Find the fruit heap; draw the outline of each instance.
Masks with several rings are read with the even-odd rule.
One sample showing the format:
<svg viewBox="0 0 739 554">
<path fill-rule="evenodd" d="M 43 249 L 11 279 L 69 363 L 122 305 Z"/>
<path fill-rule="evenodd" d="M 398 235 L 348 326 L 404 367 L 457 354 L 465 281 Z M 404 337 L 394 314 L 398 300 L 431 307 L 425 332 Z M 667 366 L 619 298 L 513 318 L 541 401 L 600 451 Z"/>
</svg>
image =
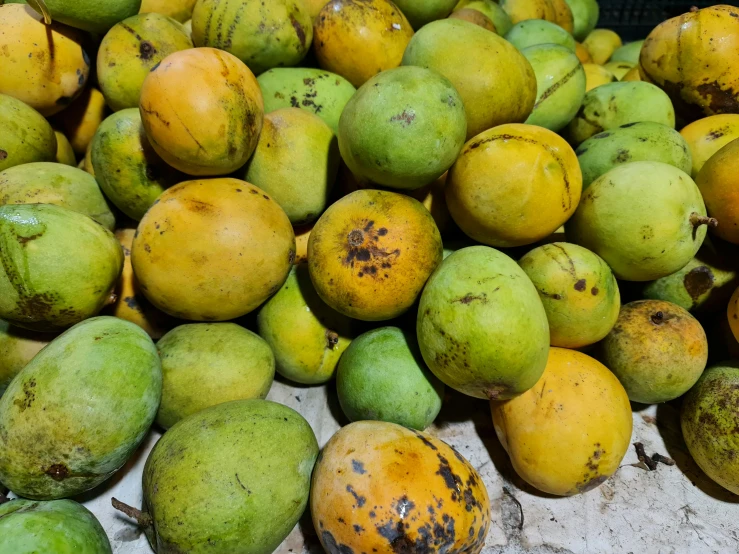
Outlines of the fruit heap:
<svg viewBox="0 0 739 554">
<path fill-rule="evenodd" d="M 121 470 L 154 425 L 165 432 L 145 463 L 142 510 L 114 501 L 116 507 L 137 520 L 158 553 L 270 553 L 278 547 L 310 504 L 314 528 L 326 552 L 481 552 L 491 521 L 490 499 L 481 476 L 465 457 L 428 431 L 450 390 L 490 402 L 495 431 L 519 476 L 542 492 L 565 496 L 593 490 L 616 471 L 632 440 L 632 402 L 652 404 L 682 398 L 682 430 L 689 450 L 708 477 L 739 495 L 739 361 L 739 318 L 739 200 L 739 9 L 721 5 L 687 13 L 658 25 L 645 40 L 624 44 L 615 32 L 599 28 L 596 0 L 251 0 L 32 0 L 0 5 L 0 427 L 0 484 L 20 498 L 0 506 L 0 552 L 112 552 L 104 531 L 92 514 L 69 499 L 96 487 Z M 305 387 L 335 381 L 339 404 L 349 421 L 321 450 L 309 423 L 293 409 L 265 400 L 276 374 Z"/>
</svg>

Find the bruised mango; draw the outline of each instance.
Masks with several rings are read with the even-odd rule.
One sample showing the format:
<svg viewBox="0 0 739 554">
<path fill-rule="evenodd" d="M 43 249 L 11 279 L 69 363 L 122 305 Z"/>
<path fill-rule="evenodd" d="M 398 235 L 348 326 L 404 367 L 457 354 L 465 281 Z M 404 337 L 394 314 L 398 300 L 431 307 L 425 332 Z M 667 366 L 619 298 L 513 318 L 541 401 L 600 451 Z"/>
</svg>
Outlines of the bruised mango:
<svg viewBox="0 0 739 554">
<path fill-rule="evenodd" d="M 522 21 L 534 19 L 546 20 L 552 22 L 556 20 L 556 13 L 550 0 L 500 0 L 499 4 L 509 15 L 514 25 Z"/>
<path fill-rule="evenodd" d="M 58 163 L 71 166 L 76 168 L 77 164 L 74 151 L 71 144 L 65 135 L 61 131 L 54 131 L 57 142 L 57 148 L 55 160 Z"/>
<path fill-rule="evenodd" d="M 695 179 L 703 165 L 717 152 L 726 145 L 739 137 L 739 114 L 720 114 L 699 119 L 683 128 L 680 133 L 687 142 L 692 155 L 692 167 L 691 176 Z"/>
<path fill-rule="evenodd" d="M 0 137 L 0 171 L 19 165 L 33 162 L 54 161 L 56 154 L 57 145 L 55 133 L 50 124 L 35 110 L 16 98 L 0 93 L 0 127 L 3 131 Z"/>
<path fill-rule="evenodd" d="M 739 139 L 735 139 L 720 149 L 703 165 L 696 178 L 696 182 L 704 199 L 709 216 L 717 219 L 720 224 L 712 230 L 717 236 L 734 244 L 739 244 L 739 192 L 736 186 L 736 177 L 739 170 Z"/>
<path fill-rule="evenodd" d="M 586 77 L 586 92 L 603 85 L 617 81 L 617 78 L 606 68 L 600 65 L 592 63 L 583 63 L 583 67 Z"/>
<path fill-rule="evenodd" d="M 156 13 L 170 17 L 175 20 L 182 23 L 190 19 L 196 2 L 196 0 L 142 0 L 139 13 Z"/>
<path fill-rule="evenodd" d="M 609 29 L 595 29 L 587 35 L 583 41 L 583 44 L 590 54 L 594 63 L 602 65 L 609 61 L 613 53 L 622 46 L 621 38 L 613 31 Z"/>
<path fill-rule="evenodd" d="M 512 400 L 491 403 L 495 431 L 519 476 L 537 489 L 550 494 L 568 496 L 589 491 L 603 483 L 616 472 L 631 442 L 632 426 L 632 413 L 628 397 L 623 387 L 612 373 L 595 359 L 576 351 L 552 347 L 544 374 L 531 389 Z"/>
<path fill-rule="evenodd" d="M 30 331 L 12 325 L 0 319 L 0 397 L 11 381 L 33 358 L 39 351 L 47 345 L 54 336 L 49 334 Z"/>
<path fill-rule="evenodd" d="M 505 34 L 505 39 L 520 50 L 531 46 L 543 44 L 556 44 L 564 47 L 574 52 L 576 48 L 574 38 L 566 31 L 563 28 L 552 22 L 540 19 L 527 19 L 516 24 Z"/>
<path fill-rule="evenodd" d="M 431 435 L 386 422 L 362 421 L 345 426 L 332 437 L 324 448 L 313 474 L 311 490 L 311 514 L 320 541 L 326 552 L 368 552 L 391 553 L 403 548 L 412 551 L 435 553 L 446 552 L 479 554 L 483 548 L 491 520 L 489 498 L 482 478 L 467 460 L 452 447 Z"/>
<path fill-rule="evenodd" d="M 102 93 L 94 87 L 87 87 L 71 105 L 53 118 L 53 124 L 64 131 L 69 138 L 76 155 L 84 155 L 95 134 L 97 129 L 107 114 L 105 100 Z"/>
<path fill-rule="evenodd" d="M 417 29 L 433 21 L 449 16 L 456 4 L 458 0 L 396 0 L 395 3 L 400 9 L 414 28 Z"/>
<path fill-rule="evenodd" d="M 494 24 L 490 18 L 481 12 L 470 8 L 463 8 L 452 13 L 449 17 L 451 19 L 461 19 L 472 23 L 492 32 L 496 33 L 497 31 Z"/>
<path fill-rule="evenodd" d="M 509 31 L 513 24 L 509 15 L 502 9 L 498 3 L 493 0 L 461 0 L 455 7 L 455 12 L 463 9 L 468 10 L 474 10 L 479 12 L 486 16 L 491 20 L 495 27 L 495 32 L 502 36 Z"/>
</svg>

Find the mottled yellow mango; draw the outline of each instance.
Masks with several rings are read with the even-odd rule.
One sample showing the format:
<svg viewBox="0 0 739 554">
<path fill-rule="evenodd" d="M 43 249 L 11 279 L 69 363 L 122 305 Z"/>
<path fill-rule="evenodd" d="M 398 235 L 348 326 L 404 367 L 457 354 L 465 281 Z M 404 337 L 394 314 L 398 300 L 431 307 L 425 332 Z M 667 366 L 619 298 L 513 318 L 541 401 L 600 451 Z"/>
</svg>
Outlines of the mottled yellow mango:
<svg viewBox="0 0 739 554">
<path fill-rule="evenodd" d="M 701 168 L 716 152 L 735 139 L 739 138 L 739 114 L 720 114 L 699 119 L 683 128 L 680 133 L 686 141 L 692 156 L 692 166 L 691 177 L 696 178 Z"/>
</svg>

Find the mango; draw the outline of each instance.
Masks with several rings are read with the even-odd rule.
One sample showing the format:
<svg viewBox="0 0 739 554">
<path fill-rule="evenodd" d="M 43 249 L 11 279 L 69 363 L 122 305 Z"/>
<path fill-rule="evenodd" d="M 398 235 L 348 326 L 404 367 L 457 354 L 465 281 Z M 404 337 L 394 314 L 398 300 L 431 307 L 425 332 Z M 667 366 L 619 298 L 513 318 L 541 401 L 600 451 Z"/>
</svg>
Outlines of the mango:
<svg viewBox="0 0 739 554">
<path fill-rule="evenodd" d="M 326 4 L 327 0 L 302 0 L 308 10 L 308 13 L 313 21 L 317 16 L 325 4 Z"/>
<path fill-rule="evenodd" d="M 691 176 L 695 179 L 703 165 L 717 152 L 726 145 L 739 137 L 739 114 L 722 114 L 702 118 L 684 127 L 680 133 L 687 142 L 692 155 L 692 167 Z"/>
<path fill-rule="evenodd" d="M 367 0 L 360 2 L 352 0 L 330 0 L 324 6 L 314 22 L 314 48 L 318 62 L 321 68 L 338 74 L 347 79 L 354 87 L 359 87 L 376 74 L 400 65 L 406 47 L 414 34 L 412 26 L 400 10 L 389 0 Z"/>
<path fill-rule="evenodd" d="M 340 199 L 326 210 L 311 232 L 308 245 L 308 261 L 311 279 L 319 296 L 333 309 L 347 316 L 366 321 L 381 321 L 400 316 L 410 308 L 418 297 L 427 280 L 442 260 L 442 244 L 440 234 L 430 213 L 417 200 L 397 193 L 368 189 L 356 191 Z"/>
<path fill-rule="evenodd" d="M 529 484 L 546 493 L 562 496 L 569 496 L 592 490 L 604 482 L 615 473 L 630 445 L 632 430 L 632 412 L 626 392 L 614 375 L 598 361 L 580 352 L 559 348 L 552 348 L 543 375 L 531 389 L 514 399 L 502 402 L 491 402 L 493 420 L 497 436 L 510 457 L 514 470 Z"/>
<path fill-rule="evenodd" d="M 652 122 L 631 123 L 596 134 L 580 144 L 576 151 L 583 176 L 583 187 L 587 188 L 597 178 L 620 164 L 638 161 L 655 161 L 669 164 L 687 173 L 691 172 L 691 155 L 688 145 L 678 132 L 664 124 Z"/>
<path fill-rule="evenodd" d="M 56 155 L 57 143 L 54 131 L 44 117 L 24 103 L 11 96 L 0 94 L 0 126 L 3 130 L 0 140 L 0 171 L 16 166 L 33 162 L 54 161 Z"/>
<path fill-rule="evenodd" d="M 243 316 L 256 308 L 281 287 L 287 276 L 295 255 L 295 239 L 289 220 L 284 212 L 274 200 L 255 186 L 240 180 L 222 178 L 183 182 L 165 191 L 140 222 L 132 250 L 133 268 L 142 291 L 156 307 L 173 316 L 197 321 L 223 321 Z"/>
<path fill-rule="evenodd" d="M 576 42 L 575 51 L 578 58 L 582 64 L 592 63 L 592 58 L 587 50 L 580 42 Z"/>
<path fill-rule="evenodd" d="M 70 106 L 55 116 L 52 120 L 53 125 L 59 128 L 69 137 L 72 147 L 77 155 L 84 155 L 95 134 L 97 129 L 107 115 L 105 100 L 102 93 L 96 88 L 88 87 L 74 100 Z"/>
<path fill-rule="evenodd" d="M 0 397 L 4 392 L 11 381 L 33 358 L 37 353 L 49 343 L 53 336 L 48 334 L 34 332 L 13 326 L 4 321 L 0 320 Z"/>
<path fill-rule="evenodd" d="M 720 363 L 706 370 L 701 378 L 686 396 L 682 406 L 681 419 L 682 433 L 689 451 L 700 468 L 715 482 L 735 494 L 739 494 L 739 464 L 737 460 L 737 428 L 739 420 L 735 407 L 739 404 L 739 368 L 736 361 Z"/>
<path fill-rule="evenodd" d="M 546 237 L 567 221 L 575 210 L 580 199 L 582 178 L 575 153 L 566 141 L 551 131 L 534 125 L 510 124 L 496 127 L 477 136 L 466 144 L 459 158 L 450 171 L 445 190 L 448 208 L 455 222 L 468 236 L 480 243 L 501 247 L 519 246 L 533 243 Z"/>
<path fill-rule="evenodd" d="M 185 31 L 188 37 L 192 40 L 192 19 L 189 19 L 182 24 Z"/>
<path fill-rule="evenodd" d="M 80 504 L 70 500 L 61 500 L 45 502 L 17 499 L 0 506 L 0 541 L 5 552 L 17 554 L 31 554 L 37 552 L 52 552 L 56 554 L 111 554 L 112 550 L 104 529 L 92 513 Z"/>
<path fill-rule="evenodd" d="M 149 525 L 148 534 L 160 554 L 180 552 L 222 554 L 271 554 L 298 522 L 308 502 L 310 477 L 318 454 L 318 444 L 309 424 L 301 415 L 286 406 L 263 400 L 256 399 L 230 402 L 209 408 L 187 418 L 168 431 L 155 446 L 147 460 L 143 475 L 144 505 L 148 513 L 142 514 L 141 520 Z"/>
<path fill-rule="evenodd" d="M 326 208 L 335 183 L 340 158 L 338 142 L 331 129 L 317 115 L 295 108 L 284 108 L 265 115 L 263 127 L 256 149 L 250 160 L 238 174 L 246 181 L 252 183 L 270 195 L 283 209 L 294 226 L 314 222 Z"/>
<path fill-rule="evenodd" d="M 111 232 L 115 226 L 115 218 L 108 206 L 95 179 L 87 173 L 75 167 L 50 162 L 36 162 L 14 167 L 0 172 L 0 205 L 11 204 L 52 204 L 64 207 L 89 216 Z"/>
<path fill-rule="evenodd" d="M 696 182 L 705 202 L 709 215 L 719 221 L 719 225 L 712 230 L 718 237 L 734 244 L 739 244 L 739 194 L 736 189 L 736 176 L 739 169 L 739 140 L 735 139 L 724 146 L 719 150 L 703 165 L 696 178 Z"/>
<path fill-rule="evenodd" d="M 571 10 L 573 17 L 573 35 L 577 40 L 582 42 L 594 29 L 597 24 L 599 17 L 599 6 L 596 0 L 565 0 Z"/>
<path fill-rule="evenodd" d="M 583 67 L 586 77 L 586 92 L 588 92 L 596 87 L 617 81 L 616 76 L 603 66 L 592 63 L 584 63 Z"/>
<path fill-rule="evenodd" d="M 3 71 L 0 77 L 0 93 L 15 97 L 45 116 L 53 115 L 68 106 L 82 91 L 86 84 L 90 69 L 89 57 L 82 47 L 84 40 L 83 33 L 60 23 L 44 24 L 43 17 L 29 6 L 22 4 L 0 5 L 0 50 L 3 56 Z"/>
<path fill-rule="evenodd" d="M 642 80 L 640 74 L 638 65 L 630 69 L 621 77 L 620 81 L 638 81 Z"/>
<path fill-rule="evenodd" d="M 123 466 L 147 434 L 156 414 L 161 394 L 161 367 L 154 344 L 145 332 L 134 324 L 111 317 L 103 316 L 87 320 L 73 327 L 50 343 L 14 379 L 0 400 L 0 481 L 19 496 L 35 499 L 55 499 L 77 495 L 101 484 Z"/>
<path fill-rule="evenodd" d="M 568 49 L 562 46 L 549 44 L 543 44 L 523 48 L 522 53 L 531 64 L 537 79 L 537 96 L 532 113 L 525 122 L 531 125 L 539 125 L 555 132 L 563 128 L 574 118 L 580 107 L 586 91 L 586 75 L 577 57 Z"/>
<path fill-rule="evenodd" d="M 57 143 L 57 147 L 55 159 L 56 163 L 62 164 L 74 167 L 76 167 L 77 163 L 74 151 L 71 144 L 65 135 L 59 131 L 54 131 Z"/>
<path fill-rule="evenodd" d="M 636 81 L 638 82 L 617 82 L 601 85 L 587 92 L 579 112 L 566 129 L 571 143 L 578 145 L 595 134 L 631 123 L 650 121 L 663 124 L 675 128 L 675 113 L 669 97 L 657 87 L 649 83 Z"/>
<path fill-rule="evenodd" d="M 506 34 L 504 38 L 520 50 L 532 46 L 544 44 L 557 44 L 575 52 L 576 47 L 574 38 L 570 34 L 557 24 L 541 19 L 528 19 L 515 24 Z"/>
<path fill-rule="evenodd" d="M 313 474 L 311 492 L 311 515 L 320 541 L 326 552 L 376 552 L 387 553 L 399 551 L 464 553 L 479 554 L 483 548 L 491 520 L 489 497 L 481 476 L 458 451 L 432 435 L 385 422 L 363 421 L 345 426 L 332 437 L 324 448 Z M 344 521 L 357 525 L 360 529 L 356 530 Z"/>
<path fill-rule="evenodd" d="M 307 251 L 310 234 L 315 224 L 310 224 L 304 226 L 294 227 L 294 231 L 296 238 L 296 249 L 295 260 L 292 262 L 296 265 L 307 263 L 308 259 L 308 253 Z"/>
<path fill-rule="evenodd" d="M 739 50 L 739 8 L 727 5 L 718 5 L 686 13 L 663 22 L 654 29 L 645 40 L 640 56 L 640 69 L 642 77 L 659 86 L 669 95 L 679 113 L 689 121 L 700 117 L 724 113 L 737 113 L 739 109 L 739 73 L 737 69 L 737 58 Z"/>
<path fill-rule="evenodd" d="M 97 58 L 97 78 L 105 100 L 112 110 L 117 111 L 127 108 L 138 107 L 143 83 L 150 71 L 172 53 L 194 47 L 193 43 L 181 25 L 169 17 L 155 13 L 148 13 L 130 17 L 116 24 L 105 36 L 100 45 Z"/>
<path fill-rule="evenodd" d="M 469 9 L 477 11 L 488 17 L 493 22 L 497 34 L 503 36 L 509 31 L 513 24 L 509 15 L 502 9 L 498 3 L 493 0 L 460 0 L 455 8 L 455 12 L 464 9 Z"/>
<path fill-rule="evenodd" d="M 571 9 L 566 1 L 567 0 L 549 0 L 552 6 L 555 14 L 553 22 L 561 27 L 571 35 L 574 31 L 574 17 Z"/>
<path fill-rule="evenodd" d="M 449 15 L 449 19 L 461 19 L 472 23 L 492 32 L 497 33 L 495 26 L 491 19 L 483 13 L 474 9 L 466 8 L 458 10 Z"/>
<path fill-rule="evenodd" d="M 312 18 L 302 0 L 271 0 L 267 3 L 263 3 L 259 0 L 239 0 L 235 2 L 227 0 L 200 0 L 195 5 L 192 15 L 192 38 L 195 45 L 200 47 L 205 46 L 225 50 L 243 61 L 256 76 L 274 67 L 295 66 L 304 58 L 311 46 L 313 38 L 313 29 Z"/>
<path fill-rule="evenodd" d="M 262 73 L 257 79 L 264 98 L 264 108 L 265 114 L 284 108 L 293 107 L 305 110 L 318 116 L 330 127 L 334 134 L 338 133 L 339 118 L 346 104 L 356 91 L 355 87 L 348 81 L 339 75 L 323 70 L 308 68 L 275 68 Z"/>
<path fill-rule="evenodd" d="M 583 44 L 589 52 L 594 63 L 602 65 L 609 61 L 613 53 L 622 46 L 621 38 L 613 31 L 609 29 L 594 29 L 583 39 Z"/>
<path fill-rule="evenodd" d="M 509 15 L 514 25 L 524 20 L 539 19 L 553 22 L 556 18 L 556 14 L 553 6 L 550 0 L 500 0 L 499 4 Z"/>
<path fill-rule="evenodd" d="M 727 317 L 731 332 L 736 342 L 739 341 L 739 317 L 739 287 L 736 288 L 730 299 L 727 309 Z"/>
<path fill-rule="evenodd" d="M 397 5 L 411 24 L 414 29 L 418 29 L 423 26 L 433 21 L 441 19 L 449 16 L 456 4 L 458 0 L 395 0 L 395 5 Z"/>
<path fill-rule="evenodd" d="M 549 330 L 545 311 L 535 287 L 520 267 L 503 253 L 484 245 L 460 249 L 447 257 L 430 279 L 421 296 L 417 320 L 417 335 L 422 356 L 430 370 L 448 386 L 473 397 L 507 399 L 522 393 L 534 385 L 544 370 L 549 344 Z"/>
<path fill-rule="evenodd" d="M 461 96 L 467 117 L 467 140 L 486 130 L 500 124 L 524 121 L 532 111 L 536 96 L 536 78 L 531 65 L 519 51 L 504 39 L 466 21 L 445 19 L 431 23 L 418 32 L 411 41 L 403 56 L 403 65 L 415 65 L 435 70 L 450 80 Z M 469 56 L 472 51 L 479 52 L 480 56 Z"/>
<path fill-rule="evenodd" d="M 340 358 L 356 334 L 353 320 L 333 310 L 320 299 L 311 282 L 307 265 L 303 264 L 292 268 L 282 288 L 262 306 L 257 317 L 258 333 L 274 351 L 277 372 L 284 377 L 298 383 L 310 385 L 328 382 L 333 376 Z"/>
<path fill-rule="evenodd" d="M 130 218 L 139 221 L 163 191 L 186 178 L 182 174 L 165 163 L 154 150 L 147 139 L 139 109 L 129 108 L 118 112 L 110 116 L 102 123 L 91 145 L 91 160 L 95 177 L 106 196 L 120 210 Z"/>
<path fill-rule="evenodd" d="M 356 338 L 342 356 L 337 371 L 337 393 L 342 410 L 350 421 L 368 420 L 389 422 L 422 431 L 432 424 L 440 411 L 444 394 L 444 384 L 429 371 L 422 359 L 415 336 L 396 327 L 383 327 L 366 332 Z"/>
<path fill-rule="evenodd" d="M 113 2 L 101 2 L 94 0 L 44 0 L 45 5 L 53 21 L 57 21 L 76 28 L 96 34 L 103 34 L 118 22 L 136 14 L 140 8 L 141 0 L 117 0 Z"/>
<path fill-rule="evenodd" d="M 142 0 L 139 13 L 156 13 L 167 16 L 181 23 L 191 19 L 196 0 Z"/>
<path fill-rule="evenodd" d="M 624 44 L 616 49 L 611 56 L 610 61 L 613 62 L 626 62 L 634 66 L 638 65 L 641 50 L 645 41 L 643 40 L 638 40 Z"/>
<path fill-rule="evenodd" d="M 629 62 L 619 61 L 610 61 L 603 66 L 614 75 L 618 80 L 622 80 L 628 72 L 634 68 L 634 64 Z"/>
<path fill-rule="evenodd" d="M 428 185 L 447 171 L 457 158 L 464 144 L 467 131 L 466 117 L 462 99 L 450 81 L 435 71 L 409 66 L 385 71 L 365 83 L 347 103 L 340 119 L 338 139 L 341 157 L 352 172 L 375 183 L 395 189 L 416 189 Z"/>
<path fill-rule="evenodd" d="M 661 162 L 641 161 L 617 166 L 594 181 L 585 191 L 575 213 L 565 226 L 568 240 L 591 250 L 601 256 L 613 270 L 617 278 L 629 281 L 650 281 L 672 274 L 685 266 L 698 251 L 706 235 L 706 225 L 715 225 L 716 221 L 706 217 L 706 210 L 698 188 L 686 173 L 670 165 Z"/>
<path fill-rule="evenodd" d="M 95 176 L 94 169 L 92 165 L 91 155 L 92 143 L 90 143 L 87 148 L 83 159 L 80 163 L 78 167 L 82 169 L 87 172 L 94 177 Z"/>
</svg>

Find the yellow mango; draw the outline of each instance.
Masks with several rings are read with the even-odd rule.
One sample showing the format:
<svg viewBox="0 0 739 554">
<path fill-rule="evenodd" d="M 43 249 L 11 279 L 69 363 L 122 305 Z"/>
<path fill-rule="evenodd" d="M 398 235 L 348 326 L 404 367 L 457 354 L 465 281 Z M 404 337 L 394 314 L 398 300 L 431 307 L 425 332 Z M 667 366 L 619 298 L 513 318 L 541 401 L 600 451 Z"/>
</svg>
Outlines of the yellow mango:
<svg viewBox="0 0 739 554">
<path fill-rule="evenodd" d="M 691 177 L 696 178 L 701 168 L 716 152 L 735 139 L 739 138 L 739 114 L 719 114 L 700 119 L 683 128 L 680 133 L 687 143 L 692 156 L 692 166 Z"/>
<path fill-rule="evenodd" d="M 727 315 L 730 329 L 735 341 L 739 341 L 739 287 L 734 292 L 729 302 L 727 310 Z"/>
<path fill-rule="evenodd" d="M 168 16 L 182 23 L 191 18 L 193 10 L 197 0 L 142 0 L 139 13 L 156 13 Z"/>
<path fill-rule="evenodd" d="M 55 161 L 58 163 L 71 166 L 76 166 L 77 163 L 73 149 L 69 141 L 65 135 L 59 131 L 55 131 L 55 133 L 57 144 L 57 148 Z"/>
<path fill-rule="evenodd" d="M 566 0 L 550 0 L 552 6 L 555 14 L 554 22 L 567 31 L 572 34 L 574 30 L 574 21 L 573 14 Z"/>
<path fill-rule="evenodd" d="M 54 126 L 60 128 L 68 138 L 76 154 L 81 156 L 85 153 L 93 138 L 97 129 L 107 114 L 106 104 L 102 93 L 96 88 L 88 87 L 69 107 L 53 119 Z"/>
<path fill-rule="evenodd" d="M 462 9 L 455 11 L 448 16 L 448 18 L 465 20 L 497 34 L 497 31 L 495 26 L 491 19 L 481 12 L 477 10 L 469 8 L 462 8 Z"/>
<path fill-rule="evenodd" d="M 532 19 L 541 19 L 556 23 L 557 13 L 551 1 L 549 0 L 500 0 L 499 4 L 510 17 L 513 24 L 519 23 L 521 21 Z"/>
<path fill-rule="evenodd" d="M 709 216 L 718 220 L 718 225 L 711 229 L 714 234 L 723 239 L 734 244 L 739 244 L 739 187 L 737 187 L 737 176 L 739 172 L 739 139 L 735 139 L 716 152 L 703 166 L 696 177 L 695 181 L 702 195 Z"/>
<path fill-rule="evenodd" d="M 583 67 L 586 77 L 586 92 L 591 90 L 601 85 L 602 85 L 617 81 L 617 78 L 611 72 L 601 65 L 590 63 L 584 63 Z"/>
<path fill-rule="evenodd" d="M 582 43 L 576 41 L 576 49 L 575 51 L 576 55 L 582 64 L 592 63 L 592 59 L 588 50 L 584 47 Z"/>
<path fill-rule="evenodd" d="M 622 46 L 622 40 L 614 31 L 607 29 L 595 29 L 584 39 L 583 44 L 588 50 L 594 63 L 602 65 L 609 61 L 615 50 Z"/>
<path fill-rule="evenodd" d="M 620 79 L 623 81 L 638 81 L 642 80 L 641 77 L 638 66 L 634 66 Z"/>
<path fill-rule="evenodd" d="M 296 239 L 296 253 L 294 263 L 296 265 L 307 263 L 308 259 L 308 243 L 310 235 L 315 223 L 310 224 L 297 227 L 294 227 L 294 231 Z"/>
<path fill-rule="evenodd" d="M 605 69 L 609 71 L 619 80 L 623 80 L 624 76 L 630 71 L 634 69 L 634 65 L 628 62 L 618 61 L 612 61 L 614 62 L 609 62 L 604 65 Z"/>
</svg>

